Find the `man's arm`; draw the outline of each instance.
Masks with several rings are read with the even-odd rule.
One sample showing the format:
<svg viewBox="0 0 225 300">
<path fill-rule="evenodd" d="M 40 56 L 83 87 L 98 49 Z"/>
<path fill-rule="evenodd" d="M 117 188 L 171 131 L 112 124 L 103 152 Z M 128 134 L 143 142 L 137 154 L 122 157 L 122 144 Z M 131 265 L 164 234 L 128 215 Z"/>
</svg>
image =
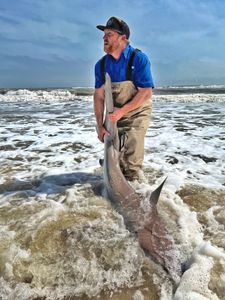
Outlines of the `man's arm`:
<svg viewBox="0 0 225 300">
<path fill-rule="evenodd" d="M 104 126 L 104 101 L 105 103 L 104 96 L 104 90 L 103 86 L 99 88 L 97 88 L 95 89 L 94 96 L 94 109 L 96 121 L 96 128 L 98 135 L 99 140 L 102 142 L 104 141 L 104 136 L 107 132 Z"/>
<path fill-rule="evenodd" d="M 152 88 L 138 88 L 138 92 L 137 93 L 132 100 L 123 106 L 122 108 L 114 110 L 114 112 L 110 114 L 109 113 L 109 118 L 112 122 L 116 122 L 122 118 L 125 115 L 131 111 L 132 111 L 136 109 L 141 106 L 144 102 L 152 97 Z"/>
</svg>

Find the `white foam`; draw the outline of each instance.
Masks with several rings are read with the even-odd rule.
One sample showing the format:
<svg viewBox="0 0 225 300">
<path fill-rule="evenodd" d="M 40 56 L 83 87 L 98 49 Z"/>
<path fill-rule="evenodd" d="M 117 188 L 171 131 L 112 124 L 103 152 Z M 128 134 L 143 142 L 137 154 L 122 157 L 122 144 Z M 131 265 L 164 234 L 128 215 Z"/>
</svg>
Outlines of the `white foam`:
<svg viewBox="0 0 225 300">
<path fill-rule="evenodd" d="M 18 102 L 22 101 L 26 102 L 35 101 L 44 101 L 42 102 L 51 101 L 62 101 L 60 100 L 67 101 L 72 101 L 80 99 L 81 97 L 77 96 L 75 92 L 70 90 L 64 89 L 41 90 L 39 90 L 17 89 L 19 90 L 11 90 L 7 91 L 4 95 L 0 94 L 0 101 L 13 102 Z M 92 96 L 82 96 L 82 101 L 83 100 L 91 101 L 92 97 Z"/>
<path fill-rule="evenodd" d="M 82 194 L 91 188 L 90 184 L 74 186 L 70 188 L 63 202 L 53 201 L 47 193 L 44 199 L 37 193 L 34 199 L 40 204 L 44 205 L 43 209 L 33 215 L 27 217 L 26 236 L 32 231 L 32 241 L 43 242 L 43 246 L 35 246 L 35 251 L 27 251 L 21 248 L 11 239 L 11 245 L 8 249 L 7 255 L 5 258 L 5 268 L 3 274 L 4 278 L 10 281 L 14 280 L 15 272 L 23 281 L 23 275 L 27 272 L 32 274 L 32 288 L 29 284 L 17 283 L 14 288 L 4 286 L 5 295 L 3 299 L 14 299 L 16 294 L 16 299 L 30 299 L 43 296 L 49 299 L 61 299 L 75 295 L 79 296 L 83 294 L 93 297 L 97 295 L 104 289 L 113 290 L 123 286 L 131 286 L 142 283 L 142 276 L 141 269 L 143 257 L 143 252 L 141 251 L 137 241 L 132 237 L 125 227 L 122 217 L 111 208 L 104 200 L 96 199 L 89 192 L 89 197 L 85 198 Z M 50 247 L 57 235 L 57 231 L 61 232 L 65 225 L 61 229 L 57 227 L 52 231 L 52 224 L 60 224 L 60 219 L 63 213 L 66 215 L 66 220 L 74 215 L 74 222 L 67 228 L 67 234 L 66 255 L 62 256 L 56 253 L 52 255 L 49 263 L 48 253 L 45 257 L 45 247 Z M 35 202 L 23 203 L 24 211 L 29 206 L 35 205 Z M 42 232 L 43 238 L 47 237 L 46 242 L 40 240 L 39 236 Z M 87 218 L 92 213 L 94 218 Z M 50 235 L 46 235 L 46 230 L 49 230 Z M 46 186 L 42 187 L 46 191 Z M 54 252 L 54 248 L 49 250 Z"/>
<path fill-rule="evenodd" d="M 199 300 L 197 299 L 210 300 L 219 300 L 216 294 L 211 291 L 208 286 L 210 279 L 210 270 L 212 269 L 214 262 L 212 257 L 200 254 L 205 247 L 208 248 L 209 246 L 206 247 L 204 244 L 200 246 L 193 252 L 192 263 L 188 270 L 183 274 L 181 281 L 177 290 L 174 297 L 174 300 L 190 300 L 194 299 Z M 211 254 L 213 252 L 211 248 Z"/>
<path fill-rule="evenodd" d="M 140 290 L 137 290 L 132 297 L 133 300 L 144 300 L 144 296 Z"/>
<path fill-rule="evenodd" d="M 212 246 L 211 242 L 210 241 L 206 241 L 201 244 L 195 249 L 195 253 L 199 253 L 206 256 L 212 257 L 216 259 L 221 259 L 221 258 L 225 259 L 225 254 L 223 249 L 220 249 L 215 246 Z"/>
<path fill-rule="evenodd" d="M 58 91 L 48 95 L 21 91 L 17 94 L 6 94 L 5 102 L 1 106 L 0 130 L 2 139 L 0 143 L 1 151 L 1 191 L 0 200 L 7 212 L 19 207 L 25 211 L 29 204 L 33 208 L 32 212 L 15 220 L 2 216 L 3 220 L 0 237 L 10 251 L 4 259 L 6 277 L 13 278 L 13 259 L 22 262 L 30 259 L 30 252 L 24 252 L 15 238 L 20 232 L 9 231 L 9 225 L 22 224 L 26 224 L 28 234 L 32 231 L 32 238 L 36 239 L 38 230 L 44 230 L 50 224 L 57 221 L 61 214 L 74 213 L 79 215 L 80 225 L 69 230 L 71 247 L 67 257 L 63 257 L 50 266 L 41 264 L 36 256 L 33 261 L 32 268 L 35 277 L 34 288 L 24 283 L 17 283 L 14 290 L 4 279 L 0 280 L 0 285 L 4 299 L 27 299 L 37 296 L 52 299 L 84 294 L 96 297 L 104 288 L 113 290 L 119 287 L 135 285 L 134 278 L 139 282 L 143 279 L 141 271 L 142 257 L 137 241 L 130 237 L 124 225 L 123 218 L 112 210 L 102 199 L 94 194 L 92 184 L 101 181 L 98 159 L 103 157 L 103 146 L 97 139 L 91 97 L 81 97 L 81 101 L 68 101 L 71 95 L 57 95 Z M 147 196 L 168 175 L 159 203 L 159 212 L 168 224 L 168 228 L 176 241 L 180 246 L 181 258 L 186 259 L 194 252 L 194 258 L 190 265 L 190 271 L 185 273 L 177 290 L 176 299 L 217 299 L 208 289 L 207 284 L 214 260 L 224 260 L 224 251 L 203 242 L 203 233 L 195 212 L 191 212 L 189 207 L 175 193 L 184 185 L 191 183 L 204 186 L 224 189 L 225 160 L 223 139 L 225 111 L 224 106 L 219 103 L 206 103 L 211 97 L 205 96 L 204 105 L 195 103 L 199 98 L 191 98 L 192 103 L 177 103 L 179 99 L 169 103 L 157 103 L 159 98 L 155 98 L 152 126 L 148 130 L 146 140 L 146 152 L 144 166 L 148 169 L 153 169 L 154 174 L 148 173 L 149 177 L 159 178 L 154 185 L 143 184 L 139 186 L 139 192 Z M 103 248 L 108 245 L 114 250 L 111 261 L 118 263 L 119 271 L 105 270 L 99 264 L 99 260 L 92 250 L 99 245 Z M 80 245 L 75 232 L 80 233 L 94 255 L 91 264 L 80 252 L 74 253 L 75 245 Z M 213 213 L 218 206 L 214 206 L 204 214 L 211 230 L 216 233 L 224 228 L 217 222 Z M 158 285 L 162 284 L 161 298 L 166 300 L 170 299 L 169 283 L 165 287 L 160 280 Z M 87 276 L 89 281 L 80 281 L 74 287 L 73 276 L 65 272 L 70 269 L 73 274 L 79 274 L 81 279 Z M 48 274 L 52 274 L 58 274 L 59 282 L 49 275 L 52 280 L 48 286 L 40 286 Z M 87 217 L 90 211 L 101 216 L 95 220 Z M 188 290 L 194 280 L 200 280 L 199 287 L 194 284 L 195 290 Z M 125 257 L 116 250 L 122 243 Z M 144 201 L 143 206 L 147 211 L 149 203 Z M 53 99 L 48 103 L 42 103 L 43 99 Z M 35 207 L 43 207 L 35 213 Z M 54 292 L 51 287 L 58 284 Z M 212 161 L 203 160 L 212 157 Z M 24 99 L 30 103 L 23 103 Z M 206 292 L 201 291 L 206 287 Z M 14 227 L 19 231 L 20 227 Z M 70 284 L 66 285 L 66 279 Z"/>
<path fill-rule="evenodd" d="M 172 257 L 176 263 L 174 267 L 182 265 L 187 266 L 187 262 L 192 254 L 194 249 L 203 242 L 203 235 L 201 226 L 198 221 L 197 216 L 195 212 L 190 211 L 189 207 L 184 203 L 180 197 L 169 190 L 166 184 L 162 192 L 158 206 L 158 211 L 161 216 L 164 220 L 170 239 L 174 241 L 174 246 L 172 251 L 168 252 L 168 257 Z M 176 269 L 173 270 L 171 265 L 171 273 L 178 286 L 181 279 L 177 275 L 178 273 Z M 163 293 L 165 298 L 162 299 L 167 299 L 165 296 L 171 294 L 165 292 L 168 291 L 168 286 Z"/>
<path fill-rule="evenodd" d="M 181 104 L 178 106 L 174 103 L 160 105 L 155 103 L 155 109 L 153 113 L 154 119 L 147 133 L 145 163 L 155 169 L 158 169 L 168 176 L 168 182 L 173 181 L 174 188 L 178 190 L 183 181 L 191 183 L 197 182 L 208 187 L 222 188 L 224 183 L 225 161 L 224 151 L 220 150 L 224 148 L 223 137 L 223 125 L 221 121 L 225 116 L 225 109 L 218 104 L 214 105 L 210 104 L 206 106 L 191 105 Z M 204 111 L 208 112 L 204 115 Z M 182 111 L 182 116 L 179 112 Z"/>
<path fill-rule="evenodd" d="M 167 95 L 153 95 L 153 101 L 158 102 L 183 102 L 187 103 L 192 102 L 196 103 L 207 102 L 224 102 L 225 100 L 225 95 L 223 94 L 203 94 L 193 93 L 193 94 Z"/>
</svg>

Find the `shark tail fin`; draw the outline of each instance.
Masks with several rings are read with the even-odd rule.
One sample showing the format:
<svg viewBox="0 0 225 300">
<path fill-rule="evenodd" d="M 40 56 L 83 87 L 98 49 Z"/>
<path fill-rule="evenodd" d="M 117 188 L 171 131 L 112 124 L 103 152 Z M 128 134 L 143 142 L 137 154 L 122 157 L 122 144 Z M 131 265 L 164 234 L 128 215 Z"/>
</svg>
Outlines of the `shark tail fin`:
<svg viewBox="0 0 225 300">
<path fill-rule="evenodd" d="M 162 183 L 161 183 L 157 189 L 152 192 L 150 198 L 150 202 L 152 206 L 156 206 L 157 203 L 161 192 L 163 186 L 167 178 L 167 176 Z"/>
</svg>

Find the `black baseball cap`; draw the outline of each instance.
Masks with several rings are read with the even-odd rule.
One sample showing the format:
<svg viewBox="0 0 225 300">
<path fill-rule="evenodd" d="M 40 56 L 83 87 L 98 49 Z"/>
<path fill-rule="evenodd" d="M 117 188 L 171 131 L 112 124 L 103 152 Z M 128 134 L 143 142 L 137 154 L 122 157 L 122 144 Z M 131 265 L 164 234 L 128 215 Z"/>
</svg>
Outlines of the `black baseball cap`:
<svg viewBox="0 0 225 300">
<path fill-rule="evenodd" d="M 130 33 L 130 31 L 128 25 L 121 19 L 116 17 L 112 17 L 107 21 L 106 25 L 98 25 L 96 26 L 99 30 L 104 31 L 106 29 L 110 29 L 115 31 L 122 35 L 126 35 L 126 38 L 129 39 Z"/>
</svg>

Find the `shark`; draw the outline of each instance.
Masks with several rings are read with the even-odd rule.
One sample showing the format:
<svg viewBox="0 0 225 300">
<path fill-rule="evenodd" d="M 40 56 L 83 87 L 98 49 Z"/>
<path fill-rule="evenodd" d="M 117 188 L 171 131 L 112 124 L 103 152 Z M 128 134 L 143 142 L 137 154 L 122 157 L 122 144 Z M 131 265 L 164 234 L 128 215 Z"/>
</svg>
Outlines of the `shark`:
<svg viewBox="0 0 225 300">
<path fill-rule="evenodd" d="M 115 204 L 117 210 L 123 215 L 125 224 L 130 231 L 134 233 L 137 237 L 140 245 L 147 255 L 149 255 L 155 262 L 160 264 L 171 276 L 175 281 L 178 281 L 182 273 L 182 268 L 177 258 L 176 250 L 173 241 L 167 232 L 165 222 L 159 214 L 157 209 L 157 205 L 160 194 L 166 179 L 151 193 L 149 199 L 145 199 L 144 195 L 138 193 L 126 179 L 121 171 L 119 159 L 119 150 L 117 149 L 118 141 L 118 133 L 117 124 L 109 120 L 108 116 L 114 109 L 110 76 L 106 72 L 105 85 L 105 127 L 109 134 L 105 134 L 104 139 L 104 159 L 102 163 L 103 169 L 103 178 L 105 190 L 107 198 Z"/>
</svg>

